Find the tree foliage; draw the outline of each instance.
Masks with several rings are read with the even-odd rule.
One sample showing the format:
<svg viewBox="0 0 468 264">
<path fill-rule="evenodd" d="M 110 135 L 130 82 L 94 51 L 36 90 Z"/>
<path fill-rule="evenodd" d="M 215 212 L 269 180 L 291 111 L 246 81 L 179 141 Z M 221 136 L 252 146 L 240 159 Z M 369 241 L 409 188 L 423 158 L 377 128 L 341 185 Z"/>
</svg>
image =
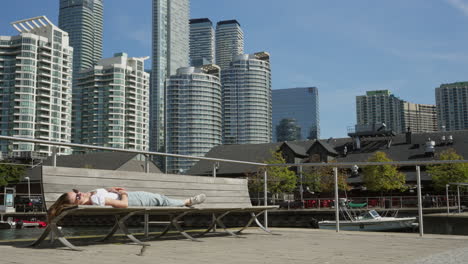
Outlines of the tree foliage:
<svg viewBox="0 0 468 264">
<path fill-rule="evenodd" d="M 309 187 L 310 190 L 316 192 L 330 192 L 334 191 L 335 185 L 335 181 L 333 169 L 332 167 L 313 167 L 310 171 L 303 173 L 303 185 Z M 350 190 L 350 187 L 347 182 L 347 175 L 343 169 L 338 169 L 338 186 L 339 190 Z"/>
<path fill-rule="evenodd" d="M 272 193 L 285 193 L 292 192 L 296 187 L 297 181 L 297 177 L 294 171 L 292 171 L 286 166 L 273 166 L 271 167 L 267 167 L 267 173 L 268 179 L 267 184 L 268 190 Z M 264 163 L 271 164 L 283 164 L 287 162 L 283 157 L 281 151 L 272 151 L 272 158 Z"/>
<path fill-rule="evenodd" d="M 435 188 L 440 190 L 445 188 L 446 184 L 451 183 L 464 183 L 468 182 L 468 164 L 462 163 L 455 163 L 453 164 L 444 164 L 428 166 L 427 171 L 431 176 L 433 184 Z M 437 157 L 438 160 L 463 160 L 462 156 L 456 153 L 455 149 L 449 149 L 440 153 Z"/>
<path fill-rule="evenodd" d="M 292 192 L 296 187 L 297 182 L 297 178 L 295 172 L 289 170 L 289 167 L 283 166 L 276 166 L 272 167 L 267 167 L 267 187 L 269 192 L 273 194 L 286 193 Z M 265 169 L 255 172 L 249 173 L 245 173 L 248 179 L 249 185 L 249 191 L 252 193 L 259 193 L 264 191 L 264 175 Z M 272 158 L 264 163 L 271 164 L 283 164 L 287 162 L 283 157 L 280 151 L 272 151 Z"/>
<path fill-rule="evenodd" d="M 24 175 L 25 171 L 24 166 L 0 164 L 0 186 L 6 186 L 10 184 L 19 182 L 21 178 Z"/>
<path fill-rule="evenodd" d="M 406 189 L 406 178 L 404 174 L 398 171 L 398 168 L 394 165 L 378 165 L 374 166 L 366 166 L 362 168 L 363 174 L 363 181 L 368 190 L 384 192 L 394 190 L 400 190 L 402 191 Z M 392 160 L 383 152 L 378 151 L 366 161 L 373 162 L 391 162 Z"/>
</svg>

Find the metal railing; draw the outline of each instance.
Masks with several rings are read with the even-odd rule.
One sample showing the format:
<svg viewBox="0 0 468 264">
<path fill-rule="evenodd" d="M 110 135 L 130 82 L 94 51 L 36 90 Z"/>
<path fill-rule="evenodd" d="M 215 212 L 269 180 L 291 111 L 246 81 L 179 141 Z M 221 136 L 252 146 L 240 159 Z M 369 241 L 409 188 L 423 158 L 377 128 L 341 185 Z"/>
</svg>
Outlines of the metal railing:
<svg viewBox="0 0 468 264">
<path fill-rule="evenodd" d="M 416 173 L 418 209 L 419 229 L 421 238 L 423 235 L 423 223 L 422 206 L 421 183 L 420 166 L 444 164 L 468 163 L 468 160 L 441 160 L 419 161 L 403 161 L 381 162 L 350 162 L 316 163 L 268 164 L 256 162 L 251 162 L 216 158 L 200 157 L 185 155 L 135 150 L 131 150 L 114 148 L 71 143 L 55 142 L 43 140 L 5 136 L 0 136 L 0 140 L 8 140 L 20 142 L 25 142 L 56 146 L 60 146 L 82 148 L 102 150 L 140 154 L 146 155 L 146 172 L 149 172 L 149 156 L 155 155 L 160 156 L 213 161 L 213 176 L 216 177 L 216 173 L 217 162 L 226 162 L 231 163 L 253 165 L 264 168 L 281 166 L 292 167 L 298 167 L 301 173 L 303 167 L 332 167 L 334 176 L 335 188 L 335 201 L 339 201 L 338 184 L 338 168 L 351 168 L 354 166 L 373 166 L 380 165 L 415 166 Z M 268 176 L 266 168 L 264 169 L 264 204 L 268 206 L 267 185 Z M 339 206 L 335 206 L 336 222 L 336 231 L 340 232 L 339 219 Z M 268 214 L 265 212 L 265 226 L 268 227 Z M 56 166 L 56 155 L 54 152 L 53 159 L 53 166 Z M 302 172 L 301 177 L 302 180 Z"/>
<path fill-rule="evenodd" d="M 359 204 L 365 203 L 364 209 L 404 209 L 417 208 L 418 204 L 417 196 L 380 196 L 358 197 L 354 196 L 352 197 L 348 197 L 348 201 Z M 321 197 L 319 198 L 289 199 L 274 199 L 276 200 L 269 199 L 268 202 L 271 205 L 278 205 L 282 208 L 295 209 L 329 209 L 334 208 L 334 197 Z M 439 209 L 447 207 L 447 199 L 445 195 L 432 195 L 428 196 L 423 196 L 423 208 L 434 208 Z M 451 194 L 449 197 L 449 208 L 457 207 L 458 208 L 461 203 L 456 194 Z M 254 204 L 262 204 L 265 200 L 262 198 L 251 198 Z M 460 195 L 460 201 L 468 201 L 468 195 Z"/>
</svg>

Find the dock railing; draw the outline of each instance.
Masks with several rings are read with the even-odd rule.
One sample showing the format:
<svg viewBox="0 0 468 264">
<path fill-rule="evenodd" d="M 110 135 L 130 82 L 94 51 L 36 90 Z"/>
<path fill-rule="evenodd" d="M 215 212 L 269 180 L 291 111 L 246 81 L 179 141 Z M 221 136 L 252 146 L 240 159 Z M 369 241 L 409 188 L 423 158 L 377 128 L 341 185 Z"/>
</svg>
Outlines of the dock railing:
<svg viewBox="0 0 468 264">
<path fill-rule="evenodd" d="M 468 163 L 468 160 L 448 160 L 410 161 L 373 162 L 344 162 L 322 163 L 296 163 L 270 164 L 255 162 L 203 157 L 157 152 L 124 149 L 87 145 L 71 143 L 67 143 L 43 140 L 8 136 L 0 136 L 0 140 L 8 140 L 18 142 L 26 142 L 44 145 L 70 147 L 74 148 L 103 150 L 129 153 L 142 154 L 146 156 L 146 163 L 145 170 L 149 174 L 149 162 L 151 156 L 157 156 L 183 158 L 188 159 L 213 161 L 213 177 L 216 177 L 216 167 L 222 162 L 253 165 L 264 169 L 258 171 L 263 171 L 264 181 L 264 205 L 268 205 L 268 191 L 267 186 L 268 176 L 266 167 L 297 167 L 301 173 L 303 167 L 329 167 L 333 168 L 334 180 L 335 187 L 334 188 L 335 195 L 333 201 L 339 201 L 338 176 L 338 168 L 349 168 L 369 166 L 388 165 L 394 165 L 402 167 L 414 166 L 416 173 L 418 211 L 419 229 L 419 233 L 422 238 L 424 233 L 422 208 L 423 208 L 421 189 L 421 181 L 420 166 L 447 164 Z M 340 232 L 339 217 L 339 207 L 335 205 L 336 232 Z M 268 228 L 268 214 L 265 212 L 264 224 Z M 56 151 L 53 151 L 53 166 L 56 166 Z M 452 183 L 455 185 L 464 183 Z M 447 210 L 449 210 L 449 206 L 447 203 Z"/>
</svg>

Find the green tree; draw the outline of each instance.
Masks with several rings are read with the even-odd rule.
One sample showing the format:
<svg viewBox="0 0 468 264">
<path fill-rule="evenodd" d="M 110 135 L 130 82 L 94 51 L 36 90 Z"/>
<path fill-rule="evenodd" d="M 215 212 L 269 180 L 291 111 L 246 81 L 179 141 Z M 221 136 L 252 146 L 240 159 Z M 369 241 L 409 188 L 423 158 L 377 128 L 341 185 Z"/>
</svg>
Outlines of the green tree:
<svg viewBox="0 0 468 264">
<path fill-rule="evenodd" d="M 297 181 L 297 177 L 294 171 L 292 171 L 286 166 L 273 166 L 271 167 L 267 167 L 267 173 L 268 177 L 267 186 L 269 191 L 273 194 L 285 193 L 292 192 L 296 187 Z M 283 157 L 281 151 L 272 151 L 272 158 L 264 163 L 271 164 L 283 164 L 287 162 Z"/>
<path fill-rule="evenodd" d="M 0 164 L 0 186 L 5 186 L 12 183 L 17 183 L 25 173 L 25 170 L 23 166 L 13 165 Z"/>
<path fill-rule="evenodd" d="M 311 190 L 315 192 L 330 192 L 334 191 L 335 185 L 335 181 L 333 169 L 332 167 L 313 167 L 310 171 L 303 174 L 303 185 L 307 186 Z M 347 191 L 351 189 L 347 182 L 347 175 L 343 169 L 338 169 L 338 189 Z"/>
<path fill-rule="evenodd" d="M 435 188 L 440 190 L 445 188 L 446 184 L 450 183 L 459 182 L 468 182 L 468 164 L 462 163 L 454 163 L 452 164 L 444 164 L 428 166 L 427 171 L 431 176 L 433 184 Z M 438 160 L 463 160 L 462 156 L 456 153 L 455 149 L 449 149 L 440 153 L 437 157 Z"/>
<path fill-rule="evenodd" d="M 372 191 L 377 191 L 384 192 L 394 190 L 400 190 L 402 191 L 406 189 L 406 184 L 405 186 L 406 179 L 404 174 L 398 171 L 398 168 L 394 165 L 377 165 L 375 166 L 367 166 L 363 167 L 363 181 L 368 189 Z M 378 151 L 366 161 L 373 162 L 391 162 L 392 160 L 383 152 Z"/>
</svg>

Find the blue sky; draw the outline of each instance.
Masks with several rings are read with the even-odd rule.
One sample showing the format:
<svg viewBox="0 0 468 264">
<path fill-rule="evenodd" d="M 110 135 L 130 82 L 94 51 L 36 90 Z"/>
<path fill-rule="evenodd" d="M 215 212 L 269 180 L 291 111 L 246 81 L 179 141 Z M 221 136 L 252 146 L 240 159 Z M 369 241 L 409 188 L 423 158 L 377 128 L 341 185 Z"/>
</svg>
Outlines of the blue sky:
<svg viewBox="0 0 468 264">
<path fill-rule="evenodd" d="M 442 83 L 468 81 L 468 0 L 398 0 L 386 1 L 364 0 L 235 0 L 191 0 L 191 18 L 209 17 L 215 24 L 218 20 L 237 19 L 245 32 L 245 52 L 269 51 L 271 55 L 273 89 L 314 86 L 319 88 L 322 138 L 346 136 L 347 127 L 355 124 L 355 96 L 363 94 L 368 90 L 388 89 L 401 98 L 414 103 L 435 104 L 434 89 Z M 125 51 L 131 56 L 151 56 L 151 0 L 105 0 L 104 56 L 109 57 L 116 52 Z M 44 14 L 56 24 L 58 17 L 58 0 L 16 0 L 2 2 L 0 16 L 0 35 L 11 35 L 16 34 L 9 22 Z"/>
</svg>

